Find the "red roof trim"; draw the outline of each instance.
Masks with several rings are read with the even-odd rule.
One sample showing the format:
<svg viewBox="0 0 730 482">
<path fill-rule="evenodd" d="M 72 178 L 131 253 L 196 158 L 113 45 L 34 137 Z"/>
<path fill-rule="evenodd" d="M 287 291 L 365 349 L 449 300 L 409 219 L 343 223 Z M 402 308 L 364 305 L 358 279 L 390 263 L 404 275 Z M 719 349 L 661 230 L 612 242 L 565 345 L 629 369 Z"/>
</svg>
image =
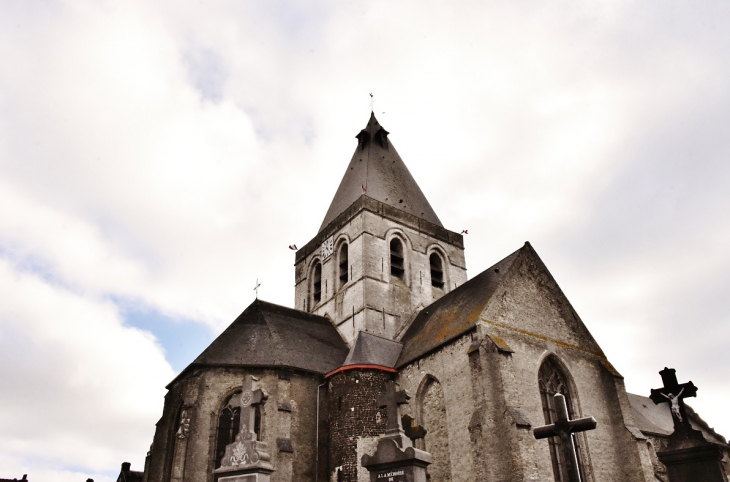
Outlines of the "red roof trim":
<svg viewBox="0 0 730 482">
<path fill-rule="evenodd" d="M 325 375 L 325 378 L 328 378 L 338 373 L 350 370 L 357 369 L 366 369 L 382 371 L 390 373 L 398 373 L 398 370 L 391 368 L 378 365 L 366 364 L 357 364 L 351 365 L 343 366 L 332 371 Z"/>
</svg>

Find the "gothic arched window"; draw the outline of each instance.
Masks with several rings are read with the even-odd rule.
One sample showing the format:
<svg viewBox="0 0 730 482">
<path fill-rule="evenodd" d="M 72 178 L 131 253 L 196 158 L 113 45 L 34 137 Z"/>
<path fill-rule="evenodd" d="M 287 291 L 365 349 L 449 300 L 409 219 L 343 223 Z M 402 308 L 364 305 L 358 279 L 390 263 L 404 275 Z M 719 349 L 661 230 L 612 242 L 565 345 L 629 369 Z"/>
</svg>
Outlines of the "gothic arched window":
<svg viewBox="0 0 730 482">
<path fill-rule="evenodd" d="M 403 244 L 401 240 L 397 238 L 393 238 L 390 242 L 390 267 L 391 277 L 404 281 L 405 268 L 405 264 Z"/>
<path fill-rule="evenodd" d="M 236 396 L 241 394 L 242 390 L 237 390 L 226 399 L 219 414 L 217 428 L 216 439 L 215 462 L 215 468 L 220 467 L 227 445 L 233 443 L 240 430 L 240 406 L 235 406 L 235 401 L 240 398 Z M 255 417 L 254 430 L 257 440 L 261 440 L 261 416 L 260 405 L 256 405 L 255 410 Z"/>
<path fill-rule="evenodd" d="M 321 301 L 322 285 L 321 276 L 322 278 L 322 267 L 321 262 L 317 261 L 312 271 L 312 294 L 313 306 Z"/>
<path fill-rule="evenodd" d="M 338 257 L 339 275 L 340 287 L 345 285 L 348 281 L 349 278 L 348 273 L 349 268 L 348 259 L 348 244 L 345 242 L 343 242 L 339 250 Z"/>
<path fill-rule="evenodd" d="M 564 395 L 570 420 L 576 418 L 574 399 L 568 381 L 568 377 L 555 358 L 551 356 L 546 359 L 541 366 L 538 373 L 540 393 L 545 423 L 550 424 L 554 423 L 557 417 L 553 397 L 557 392 Z M 548 438 L 555 480 L 557 482 L 569 481 L 566 462 L 560 440 L 557 436 Z M 573 435 L 578 461 L 578 467 L 582 480 L 586 480 L 586 468 L 584 462 L 584 456 L 579 436 Z"/>
</svg>

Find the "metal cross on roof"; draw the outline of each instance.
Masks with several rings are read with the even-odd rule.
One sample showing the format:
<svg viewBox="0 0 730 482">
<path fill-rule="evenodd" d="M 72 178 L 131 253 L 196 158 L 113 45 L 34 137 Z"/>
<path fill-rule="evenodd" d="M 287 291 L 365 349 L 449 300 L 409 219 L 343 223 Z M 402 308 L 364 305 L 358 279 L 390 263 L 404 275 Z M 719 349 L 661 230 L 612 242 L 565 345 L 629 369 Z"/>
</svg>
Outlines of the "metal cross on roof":
<svg viewBox="0 0 730 482">
<path fill-rule="evenodd" d="M 256 284 L 254 288 L 254 289 L 256 293 L 256 300 L 258 297 L 258 290 L 261 285 L 258 280 L 257 278 L 256 280 Z"/>
<path fill-rule="evenodd" d="M 656 404 L 663 403 L 669 403 L 673 415 L 679 422 L 683 422 L 683 412 L 685 411 L 683 399 L 689 397 L 696 397 L 697 389 L 691 381 L 683 384 L 679 384 L 676 377 L 676 370 L 665 367 L 662 371 L 659 372 L 662 378 L 664 387 L 657 389 L 651 389 L 650 399 Z"/>
<path fill-rule="evenodd" d="M 392 379 L 386 382 L 386 392 L 380 395 L 377 400 L 379 408 L 386 408 L 387 420 L 387 431 L 395 430 L 396 431 L 401 429 L 398 414 L 398 405 L 407 404 L 410 397 L 405 390 L 396 390 L 395 383 Z"/>
<path fill-rule="evenodd" d="M 370 93 L 369 94 L 370 98 L 371 98 L 370 102 L 371 112 L 373 112 L 374 108 L 374 96 L 372 92 Z"/>
<path fill-rule="evenodd" d="M 596 429 L 597 423 L 594 417 L 589 417 L 573 420 L 569 419 L 567 407 L 564 395 L 557 393 L 554 396 L 555 409 L 557 413 L 557 420 L 552 424 L 535 428 L 533 432 L 536 439 L 541 439 L 549 437 L 560 437 L 561 441 L 561 446 L 563 450 L 567 466 L 568 477 L 570 482 L 581 482 L 575 446 L 572 433 Z"/>
</svg>

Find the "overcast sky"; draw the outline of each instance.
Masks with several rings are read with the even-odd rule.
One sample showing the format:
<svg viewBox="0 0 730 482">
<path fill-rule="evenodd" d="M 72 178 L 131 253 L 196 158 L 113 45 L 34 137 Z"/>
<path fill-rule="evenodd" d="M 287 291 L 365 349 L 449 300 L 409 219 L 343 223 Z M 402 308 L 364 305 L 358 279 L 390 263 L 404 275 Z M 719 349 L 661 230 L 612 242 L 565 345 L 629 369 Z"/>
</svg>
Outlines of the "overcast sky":
<svg viewBox="0 0 730 482">
<path fill-rule="evenodd" d="M 676 367 L 680 383 L 691 379 L 700 389 L 690 404 L 719 432 L 730 437 L 730 295 L 730 28 L 730 3 L 723 1 L 683 2 L 504 2 L 341 2 L 17 1 L 0 2 L 0 435 L 0 477 L 28 476 L 35 481 L 112 481 L 125 459 L 140 471 L 162 409 L 165 385 L 253 300 L 255 280 L 261 281 L 260 298 L 292 307 L 295 257 L 288 244 L 305 245 L 316 233 L 369 116 L 369 92 L 375 93 L 375 113 L 447 229 L 470 232 L 465 238 L 468 274 L 472 277 L 530 241 L 632 392 L 645 395 L 662 384 L 658 372 L 665 366 Z"/>
</svg>

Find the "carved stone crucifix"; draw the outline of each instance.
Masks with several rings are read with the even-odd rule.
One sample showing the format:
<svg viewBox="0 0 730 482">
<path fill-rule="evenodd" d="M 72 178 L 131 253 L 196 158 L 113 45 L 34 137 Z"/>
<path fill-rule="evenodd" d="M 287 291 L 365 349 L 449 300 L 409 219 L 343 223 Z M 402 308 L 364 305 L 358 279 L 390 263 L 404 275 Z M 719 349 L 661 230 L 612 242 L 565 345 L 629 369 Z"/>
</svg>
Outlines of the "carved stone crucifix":
<svg viewBox="0 0 730 482">
<path fill-rule="evenodd" d="M 386 392 L 380 395 L 377 400 L 379 408 L 386 408 L 387 420 L 387 432 L 397 431 L 401 431 L 400 420 L 398 414 L 398 405 L 407 404 L 410 397 L 405 390 L 396 390 L 395 383 L 392 379 L 386 382 Z"/>
<path fill-rule="evenodd" d="M 578 432 L 596 429 L 597 423 L 593 417 L 589 417 L 573 420 L 569 419 L 567 408 L 564 395 L 557 393 L 554 396 L 554 402 L 557 418 L 553 424 L 535 428 L 533 432 L 536 439 L 541 439 L 549 437 L 560 437 L 561 441 L 561 446 L 564 452 L 564 456 L 566 461 L 568 476 L 570 482 L 581 482 L 575 446 L 572 434 Z"/>
<path fill-rule="evenodd" d="M 258 378 L 246 374 L 241 393 L 233 397 L 229 403 L 230 407 L 240 407 L 240 420 L 239 431 L 243 439 L 247 439 L 256 440 L 255 425 L 256 406 L 264 404 L 268 397 L 267 391 L 257 387 Z M 250 438 L 247 434 L 251 434 Z"/>
</svg>

